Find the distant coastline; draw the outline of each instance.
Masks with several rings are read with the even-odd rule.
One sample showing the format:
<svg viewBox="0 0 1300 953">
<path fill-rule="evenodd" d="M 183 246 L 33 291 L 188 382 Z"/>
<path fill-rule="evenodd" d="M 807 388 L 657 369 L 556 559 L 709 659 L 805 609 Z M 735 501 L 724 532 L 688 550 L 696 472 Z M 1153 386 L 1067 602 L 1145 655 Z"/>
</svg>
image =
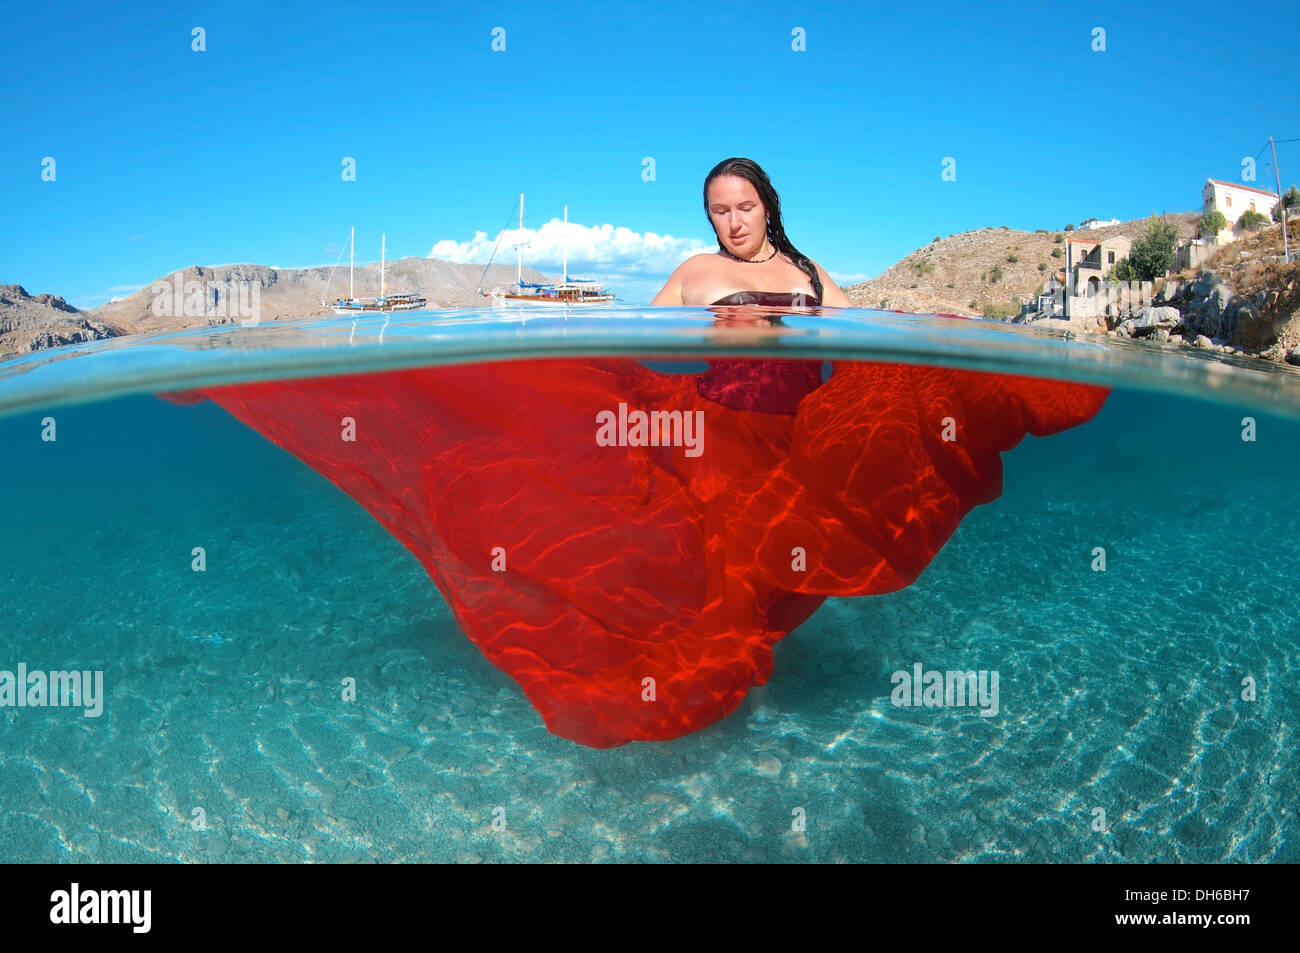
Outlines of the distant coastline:
<svg viewBox="0 0 1300 953">
<path fill-rule="evenodd" d="M 190 266 L 164 275 L 127 296 L 86 311 L 78 311 L 54 294 L 31 295 L 19 284 L 0 285 L 0 359 L 52 347 L 109 337 L 249 322 L 248 303 L 256 298 L 257 323 L 333 314 L 323 302 L 347 295 L 347 268 L 278 269 L 252 263 L 217 266 Z M 482 265 L 412 257 L 386 263 L 385 286 L 389 293 L 409 291 L 425 295 L 429 308 L 483 308 L 485 299 L 475 290 L 481 280 L 505 283 L 516 279 L 514 265 L 494 264 L 484 279 Z M 354 287 L 359 296 L 378 294 L 380 266 L 376 262 L 355 268 Z M 548 277 L 525 267 L 524 280 L 545 281 Z"/>
<path fill-rule="evenodd" d="M 128 296 L 82 312 L 54 294 L 29 295 L 21 285 L 0 285 L 0 358 L 100 338 L 218 325 L 293 319 L 330 313 L 322 303 L 346 292 L 346 277 L 331 268 L 276 269 L 261 265 L 241 264 L 210 267 L 192 266 L 169 273 Z M 1201 267 L 1177 274 L 1154 309 L 1101 319 L 1074 319 L 1067 327 L 1080 333 L 1109 333 L 1260 357 L 1274 362 L 1300 364 L 1300 295 L 1287 290 L 1300 288 L 1300 263 L 1261 272 L 1253 263 L 1275 257 L 1271 244 L 1280 244 L 1280 226 L 1273 225 L 1249 239 L 1226 246 Z M 1000 225 L 935 238 L 876 277 L 844 288 L 853 304 L 864 308 L 1033 320 L 1032 302 L 1064 274 L 1063 230 L 1021 231 Z M 482 266 L 414 257 L 387 263 L 386 290 L 423 294 L 433 309 L 484 307 L 484 298 L 475 290 L 481 282 L 503 284 L 515 280 L 515 267 L 495 263 L 484 277 Z M 1072 233 L 1103 241 L 1120 236 L 1136 240 L 1149 220 L 1137 219 Z M 358 266 L 354 282 L 358 294 L 378 293 L 379 264 Z M 1169 214 L 1181 243 L 1196 236 L 1199 212 Z M 525 267 L 525 281 L 546 281 L 548 277 Z M 256 320 L 249 320 L 249 296 L 257 299 Z"/>
</svg>

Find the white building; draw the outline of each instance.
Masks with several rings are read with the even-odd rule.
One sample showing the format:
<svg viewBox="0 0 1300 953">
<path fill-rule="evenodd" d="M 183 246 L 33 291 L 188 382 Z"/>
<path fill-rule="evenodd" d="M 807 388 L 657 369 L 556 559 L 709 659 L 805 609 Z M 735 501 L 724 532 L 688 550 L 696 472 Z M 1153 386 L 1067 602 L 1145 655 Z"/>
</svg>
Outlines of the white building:
<svg viewBox="0 0 1300 953">
<path fill-rule="evenodd" d="M 1091 218 L 1082 222 L 1078 227 L 1079 230 L 1087 230 L 1108 227 L 1108 226 L 1120 224 L 1120 220 L 1116 219 L 1112 219 L 1108 221 L 1103 221 L 1096 218 Z"/>
<path fill-rule="evenodd" d="M 1210 178 L 1206 180 L 1203 190 L 1203 215 L 1216 210 L 1222 213 L 1227 221 L 1227 227 L 1214 237 L 1216 241 L 1233 241 L 1240 230 L 1235 226 L 1239 219 L 1246 211 L 1255 211 L 1270 219 L 1272 211 L 1280 198 L 1275 193 L 1238 184 Z"/>
</svg>

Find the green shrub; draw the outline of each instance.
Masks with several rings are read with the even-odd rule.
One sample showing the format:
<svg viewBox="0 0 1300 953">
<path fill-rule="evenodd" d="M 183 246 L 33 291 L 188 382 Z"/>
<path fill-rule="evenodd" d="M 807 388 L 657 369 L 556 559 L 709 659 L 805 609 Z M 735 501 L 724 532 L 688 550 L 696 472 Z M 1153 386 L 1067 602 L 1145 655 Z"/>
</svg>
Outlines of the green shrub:
<svg viewBox="0 0 1300 953">
<path fill-rule="evenodd" d="M 1038 265 L 1038 269 L 1041 273 L 1047 271 L 1048 267 L 1046 263 L 1041 263 Z"/>
<path fill-rule="evenodd" d="M 1268 223 L 1268 218 L 1260 212 L 1253 210 L 1248 210 L 1242 214 L 1238 220 L 1242 228 L 1247 229 L 1256 230 Z"/>
<path fill-rule="evenodd" d="M 978 304 L 974 299 L 967 303 L 970 310 L 974 310 L 978 308 Z"/>
<path fill-rule="evenodd" d="M 995 265 L 990 275 L 991 281 L 995 283 L 1001 280 L 1003 276 L 1002 270 L 999 265 Z"/>
<path fill-rule="evenodd" d="M 1007 263 L 1017 263 L 1019 259 L 1014 253 L 1007 255 Z"/>
<path fill-rule="evenodd" d="M 947 289 L 951 289 L 955 288 L 955 284 L 951 282 L 946 284 Z"/>
<path fill-rule="evenodd" d="M 1174 261 L 1177 238 L 1177 227 L 1162 216 L 1159 220 L 1153 216 L 1149 221 L 1143 234 L 1132 244 L 1130 258 L 1138 279 L 1144 281 L 1152 280 L 1165 274 Z"/>
<path fill-rule="evenodd" d="M 936 244 L 941 240 L 940 236 L 936 235 L 932 240 L 932 244 Z"/>
<path fill-rule="evenodd" d="M 1221 211 L 1215 210 L 1202 216 L 1200 223 L 1200 232 L 1203 237 L 1214 237 L 1227 226 L 1227 222 L 1226 218 Z"/>
<path fill-rule="evenodd" d="M 1129 259 L 1125 257 L 1116 262 L 1116 263 L 1109 273 L 1108 278 L 1119 281 L 1125 282 L 1135 280 L 1137 276 L 1136 271 Z"/>
<path fill-rule="evenodd" d="M 983 308 L 983 314 L 985 318 L 997 320 L 1005 320 L 1019 315 L 1022 306 L 1019 298 L 1012 298 L 1006 303 L 986 303 Z"/>
<path fill-rule="evenodd" d="M 1054 237 L 1054 241 L 1056 244 L 1060 244 L 1064 241 L 1062 233 L 1056 233 Z"/>
<path fill-rule="evenodd" d="M 1060 248 L 1053 248 L 1052 253 L 1052 257 L 1058 259 L 1062 257 L 1062 252 Z"/>
<path fill-rule="evenodd" d="M 1066 225 L 1064 229 L 1065 232 L 1070 232 L 1074 230 L 1074 226 L 1072 223 Z"/>
<path fill-rule="evenodd" d="M 1273 221 L 1281 223 L 1282 219 L 1282 211 L 1284 206 L 1289 210 L 1300 206 L 1300 189 L 1297 189 L 1296 185 L 1292 185 L 1284 194 L 1281 200 L 1274 207 L 1272 214 Z M 1288 211 L 1288 220 L 1292 217 Z"/>
</svg>

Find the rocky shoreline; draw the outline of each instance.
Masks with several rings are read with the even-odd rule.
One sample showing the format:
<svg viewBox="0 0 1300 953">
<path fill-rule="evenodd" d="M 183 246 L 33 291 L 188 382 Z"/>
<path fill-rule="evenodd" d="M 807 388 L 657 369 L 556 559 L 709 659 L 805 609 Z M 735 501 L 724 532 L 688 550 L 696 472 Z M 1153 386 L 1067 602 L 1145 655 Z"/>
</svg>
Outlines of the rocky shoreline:
<svg viewBox="0 0 1300 953">
<path fill-rule="evenodd" d="M 1146 300 L 1127 308 L 1113 302 L 1094 316 L 1079 316 L 1066 320 L 1026 311 L 1017 322 L 1185 346 L 1300 366 L 1300 261 L 1283 262 L 1279 228 L 1273 228 L 1246 240 L 1220 248 L 1212 260 L 1194 273 L 1182 273 L 1161 279 L 1147 286 L 1155 290 Z"/>
<path fill-rule="evenodd" d="M 20 353 L 117 336 L 123 333 L 120 329 L 88 317 L 59 296 L 48 294 L 30 295 L 20 284 L 0 285 L 0 357 Z"/>
<path fill-rule="evenodd" d="M 1300 366 L 1300 314 L 1279 305 L 1286 296 L 1286 292 L 1261 290 L 1252 296 L 1237 294 L 1224 282 L 1204 272 L 1191 282 L 1166 281 L 1150 305 L 1126 316 L 1122 314 L 1066 320 L 1029 315 L 1020 323 L 1085 333 L 1105 334 L 1255 357 L 1274 362 Z"/>
</svg>

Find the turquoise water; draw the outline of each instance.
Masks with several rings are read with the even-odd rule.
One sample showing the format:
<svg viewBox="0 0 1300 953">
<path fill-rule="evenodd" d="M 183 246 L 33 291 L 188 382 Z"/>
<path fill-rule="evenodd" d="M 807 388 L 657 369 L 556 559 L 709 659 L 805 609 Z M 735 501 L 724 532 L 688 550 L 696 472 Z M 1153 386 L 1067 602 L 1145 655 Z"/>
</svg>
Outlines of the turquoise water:
<svg viewBox="0 0 1300 953">
<path fill-rule="evenodd" d="M 1002 498 L 974 510 L 913 586 L 889 595 L 831 600 L 777 646 L 775 675 L 724 721 L 677 740 L 594 750 L 551 735 L 520 690 L 464 637 L 418 561 L 336 486 L 208 402 L 182 408 L 143 394 L 158 383 L 282 375 L 277 356 L 304 367 L 291 326 L 186 335 L 176 353 L 160 344 L 71 349 L 61 362 L 0 364 L 3 519 L 0 523 L 0 667 L 103 670 L 104 714 L 90 719 L 73 709 L 0 707 L 0 861 L 905 861 L 1294 862 L 1300 653 L 1300 426 L 1294 373 L 1250 374 L 1202 357 L 1171 359 L 1134 348 L 969 327 L 997 338 L 986 350 L 967 347 L 958 359 L 1023 371 L 1120 384 L 1092 422 L 1006 452 Z M 610 322 L 611 352 L 653 354 L 754 353 L 953 362 L 949 322 L 864 313 L 858 323 L 791 317 L 779 342 L 702 342 L 687 317 L 660 325 Z M 891 673 L 921 660 L 927 669 L 988 669 L 1000 672 L 1000 711 L 893 706 Z M 592 353 L 590 318 L 572 322 L 567 339 L 542 319 L 538 342 L 508 316 L 463 316 L 472 357 L 510 347 L 517 353 Z M 427 362 L 447 338 L 417 333 L 429 315 L 406 318 L 408 333 L 355 353 L 370 367 Z M 76 379 L 79 360 L 94 388 L 59 408 L 57 442 L 41 441 L 41 420 L 61 392 L 40 382 Z M 334 361 L 351 321 L 317 326 Z M 207 572 L 190 572 L 192 546 L 208 545 Z M 356 678 L 357 701 L 338 703 L 339 678 Z M 1107 571 L 1092 571 L 1095 546 L 1107 549 Z M 1241 440 L 1243 416 L 1256 419 L 1256 440 Z M 1255 699 L 1242 699 L 1244 678 L 1255 680 Z M 1232 401 L 1188 397 L 1196 387 Z M 168 351 L 152 366 L 139 350 Z"/>
</svg>

